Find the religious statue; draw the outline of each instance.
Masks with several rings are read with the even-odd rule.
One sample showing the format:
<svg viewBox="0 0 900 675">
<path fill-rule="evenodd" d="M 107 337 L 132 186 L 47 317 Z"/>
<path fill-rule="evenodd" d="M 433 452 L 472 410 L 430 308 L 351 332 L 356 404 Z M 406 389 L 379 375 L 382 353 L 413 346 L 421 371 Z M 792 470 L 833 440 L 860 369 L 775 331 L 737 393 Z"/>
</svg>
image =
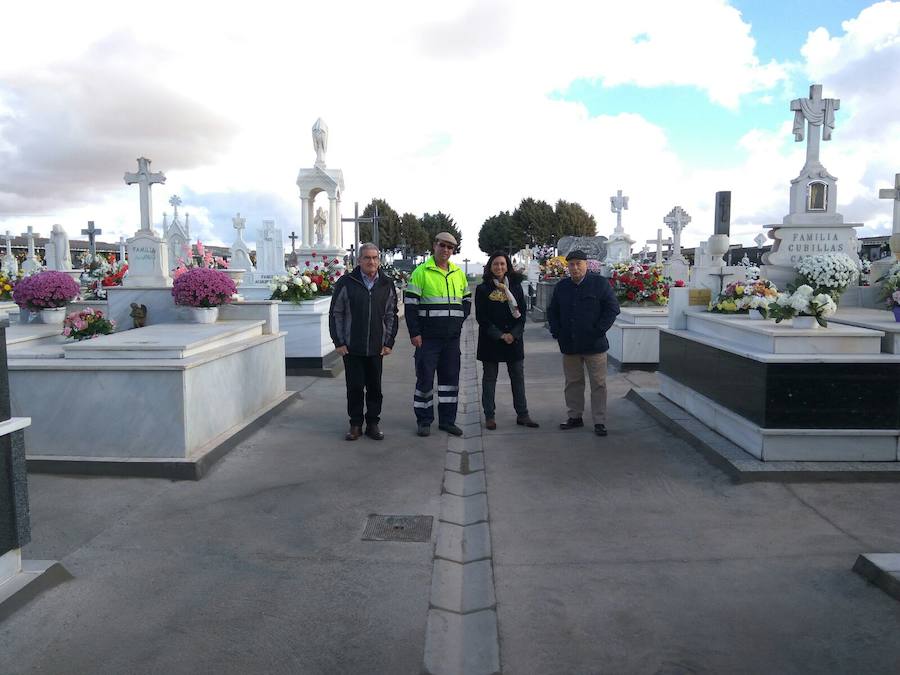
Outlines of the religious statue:
<svg viewBox="0 0 900 675">
<path fill-rule="evenodd" d="M 146 325 L 147 313 L 148 311 L 146 305 L 142 304 L 132 303 L 130 305 L 131 309 L 130 316 L 133 320 L 133 328 L 141 328 Z"/>
<path fill-rule="evenodd" d="M 71 256 L 68 237 L 66 231 L 60 225 L 54 224 L 49 238 L 53 243 L 53 261 L 49 260 L 49 255 L 47 262 L 51 269 L 63 271 L 72 269 Z"/>
<path fill-rule="evenodd" d="M 324 237 L 325 227 L 327 223 L 327 217 L 322 207 L 318 207 L 313 223 L 314 222 L 316 237 L 316 244 L 320 245 L 324 244 Z"/>
<path fill-rule="evenodd" d="M 314 147 L 316 154 L 316 160 L 315 165 L 324 167 L 328 141 L 328 127 L 320 117 L 315 123 L 312 129 L 312 135 Z"/>
</svg>

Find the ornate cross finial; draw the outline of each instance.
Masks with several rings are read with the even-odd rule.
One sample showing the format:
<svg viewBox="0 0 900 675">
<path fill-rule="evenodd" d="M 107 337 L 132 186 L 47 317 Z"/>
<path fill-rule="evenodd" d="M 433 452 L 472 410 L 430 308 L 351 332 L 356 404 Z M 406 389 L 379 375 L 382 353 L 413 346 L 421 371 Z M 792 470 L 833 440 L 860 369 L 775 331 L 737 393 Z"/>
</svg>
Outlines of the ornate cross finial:
<svg viewBox="0 0 900 675">
<path fill-rule="evenodd" d="M 820 135 L 818 127 L 822 127 L 821 140 L 827 141 L 831 139 L 831 133 L 835 126 L 834 112 L 840 108 L 840 99 L 822 99 L 822 85 L 815 84 L 810 86 L 809 98 L 799 98 L 791 101 L 790 108 L 794 113 L 793 133 L 797 142 L 802 141 L 806 132 L 804 122 L 808 123 L 806 166 L 821 166 L 819 158 Z"/>
<path fill-rule="evenodd" d="M 628 209 L 628 203 L 629 199 L 627 196 L 623 196 L 622 190 L 618 189 L 616 195 L 610 197 L 611 211 L 617 215 L 617 224 L 615 230 L 616 233 L 621 234 L 623 233 L 622 224 L 622 211 Z"/>
<path fill-rule="evenodd" d="M 893 221 L 892 234 L 900 234 L 900 173 L 895 175 L 894 189 L 881 189 L 879 192 L 879 199 L 889 199 L 893 200 Z"/>
<path fill-rule="evenodd" d="M 237 230 L 239 234 L 245 228 L 246 218 L 241 217 L 240 213 L 238 211 L 235 217 L 232 218 L 233 227 Z"/>
<path fill-rule="evenodd" d="M 126 184 L 131 185 L 137 183 L 140 189 L 141 230 L 152 231 L 152 213 L 151 188 L 153 184 L 164 184 L 166 179 L 164 174 L 160 172 L 156 173 L 151 173 L 150 168 L 150 160 L 146 158 L 142 157 L 137 159 L 138 165 L 138 173 L 125 173 L 124 178 Z"/>
<path fill-rule="evenodd" d="M 675 206 L 664 219 L 664 223 L 669 226 L 673 233 L 673 250 L 669 260 L 684 260 L 681 251 L 681 244 L 680 239 L 681 233 L 685 226 L 691 222 L 691 218 L 685 210 L 679 206 Z"/>
</svg>

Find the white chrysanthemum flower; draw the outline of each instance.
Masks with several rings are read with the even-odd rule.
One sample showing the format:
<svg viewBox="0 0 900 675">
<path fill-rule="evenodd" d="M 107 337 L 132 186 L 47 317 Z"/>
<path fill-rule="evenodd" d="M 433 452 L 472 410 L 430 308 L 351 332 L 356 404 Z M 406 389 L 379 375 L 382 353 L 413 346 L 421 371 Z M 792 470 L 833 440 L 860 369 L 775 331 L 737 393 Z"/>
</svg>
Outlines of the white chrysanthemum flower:
<svg viewBox="0 0 900 675">
<path fill-rule="evenodd" d="M 312 292 L 317 292 L 318 290 L 318 288 L 316 284 L 315 283 L 311 283 L 310 286 Z"/>
<path fill-rule="evenodd" d="M 310 276 L 304 275 L 301 277 L 304 283 L 309 284 L 311 283 L 311 278 L 309 277 Z"/>
<path fill-rule="evenodd" d="M 288 290 L 288 286 L 285 284 L 281 284 L 280 287 L 281 292 L 285 292 Z"/>
<path fill-rule="evenodd" d="M 795 295 L 799 295 L 807 297 L 813 295 L 813 288 L 805 284 L 798 287 L 795 292 Z"/>
</svg>

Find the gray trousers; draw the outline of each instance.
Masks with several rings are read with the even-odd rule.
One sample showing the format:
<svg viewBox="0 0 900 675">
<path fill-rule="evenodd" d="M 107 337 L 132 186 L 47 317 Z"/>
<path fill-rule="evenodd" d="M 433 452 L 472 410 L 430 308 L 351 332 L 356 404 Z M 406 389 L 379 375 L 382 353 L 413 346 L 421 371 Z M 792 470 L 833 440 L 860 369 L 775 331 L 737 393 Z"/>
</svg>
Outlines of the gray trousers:
<svg viewBox="0 0 900 675">
<path fill-rule="evenodd" d="M 524 418 L 529 416 L 526 399 L 524 375 L 524 359 L 506 363 L 511 385 L 514 408 L 518 418 Z M 495 418 L 495 392 L 499 369 L 499 362 L 483 361 L 482 398 L 482 404 L 485 418 Z"/>
<path fill-rule="evenodd" d="M 606 424 L 607 391 L 606 384 L 607 360 L 606 352 L 598 354 L 563 354 L 563 367 L 565 379 L 565 401 L 568 408 L 568 418 L 581 418 L 584 411 L 585 369 L 590 383 L 591 399 L 591 410 L 594 424 Z"/>
</svg>

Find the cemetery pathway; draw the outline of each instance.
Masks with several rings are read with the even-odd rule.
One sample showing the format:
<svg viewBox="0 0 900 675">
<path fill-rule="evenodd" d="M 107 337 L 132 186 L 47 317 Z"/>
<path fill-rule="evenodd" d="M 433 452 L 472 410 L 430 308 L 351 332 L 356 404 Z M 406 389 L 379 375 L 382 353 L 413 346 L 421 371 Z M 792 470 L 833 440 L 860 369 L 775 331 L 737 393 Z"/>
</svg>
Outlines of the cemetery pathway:
<svg viewBox="0 0 900 675">
<path fill-rule="evenodd" d="M 507 379 L 502 369 L 497 389 L 497 431 L 481 431 L 501 667 L 504 673 L 896 672 L 900 663 L 900 606 L 850 570 L 859 552 L 900 550 L 900 493 L 895 484 L 734 484 L 685 443 L 672 436 L 624 397 L 631 387 L 654 387 L 652 372 L 610 373 L 609 437 L 599 439 L 587 428 L 560 433 L 556 425 L 564 416 L 559 352 L 541 325 L 528 324 L 526 374 L 531 414 L 542 426 L 534 431 L 516 426 Z M 31 475 L 33 541 L 25 557 L 59 559 L 75 578 L 46 592 L 0 625 L 0 673 L 421 673 L 436 551 L 432 543 L 361 542 L 365 519 L 370 513 L 434 515 L 437 530 L 445 468 L 452 457 L 445 434 L 416 438 L 410 404 L 414 380 L 408 339 L 403 331 L 384 371 L 386 441 L 347 443 L 343 379 L 288 378 L 302 396 L 224 458 L 201 482 Z"/>
</svg>

